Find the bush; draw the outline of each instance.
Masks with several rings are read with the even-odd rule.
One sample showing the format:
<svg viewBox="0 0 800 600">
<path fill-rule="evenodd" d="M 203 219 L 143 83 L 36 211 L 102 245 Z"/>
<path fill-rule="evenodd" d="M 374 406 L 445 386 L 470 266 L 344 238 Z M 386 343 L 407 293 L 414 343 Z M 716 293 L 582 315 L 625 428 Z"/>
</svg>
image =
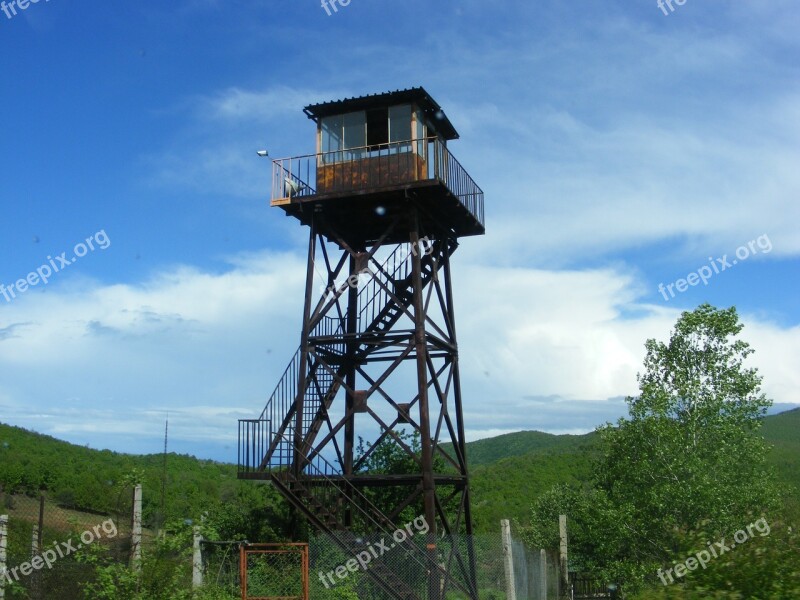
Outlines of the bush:
<svg viewBox="0 0 800 600">
<path fill-rule="evenodd" d="M 736 600 L 742 599 L 763 600 L 784 600 L 790 598 L 800 598 L 800 536 L 794 528 L 782 522 L 770 524 L 769 533 L 763 536 L 757 531 L 754 536 L 722 555 L 709 561 L 706 568 L 692 571 L 680 580 L 668 585 L 659 584 L 636 596 L 636 600 L 699 600 L 703 599 Z M 672 556 L 674 563 L 684 562 L 697 551 L 708 548 L 708 540 L 715 539 L 702 530 L 686 538 L 686 552 Z M 725 544 L 730 545 L 731 539 L 727 538 Z"/>
</svg>

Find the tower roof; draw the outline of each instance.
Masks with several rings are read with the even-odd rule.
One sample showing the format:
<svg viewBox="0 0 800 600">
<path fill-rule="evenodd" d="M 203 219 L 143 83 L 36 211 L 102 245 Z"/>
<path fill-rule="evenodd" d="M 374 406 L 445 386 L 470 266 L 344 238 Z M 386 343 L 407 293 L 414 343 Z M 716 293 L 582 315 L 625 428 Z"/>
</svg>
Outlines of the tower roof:
<svg viewBox="0 0 800 600">
<path fill-rule="evenodd" d="M 438 132 L 447 140 L 457 139 L 459 135 L 439 104 L 433 99 L 423 87 L 412 88 L 350 98 L 310 105 L 304 108 L 304 112 L 314 121 L 324 117 L 371 109 L 411 103 L 418 105 Z"/>
</svg>

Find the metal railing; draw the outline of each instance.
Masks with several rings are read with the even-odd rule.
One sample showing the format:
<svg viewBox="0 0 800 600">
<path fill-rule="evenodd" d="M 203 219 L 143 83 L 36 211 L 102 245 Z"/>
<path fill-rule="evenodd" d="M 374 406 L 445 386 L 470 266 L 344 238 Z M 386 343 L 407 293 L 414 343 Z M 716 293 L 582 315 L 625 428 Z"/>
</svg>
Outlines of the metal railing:
<svg viewBox="0 0 800 600">
<path fill-rule="evenodd" d="M 392 538 L 397 526 L 359 488 L 342 475 L 340 467 L 334 464 L 318 453 L 311 457 L 299 451 L 304 465 L 301 481 L 295 480 L 289 470 L 282 479 L 303 485 L 303 493 L 298 497 L 321 518 L 329 518 L 340 524 L 344 523 L 344 513 L 348 508 L 353 509 L 355 518 L 362 521 L 361 525 L 388 540 Z M 415 544 L 410 537 L 400 541 L 395 538 L 392 547 L 403 553 L 401 561 L 415 563 L 422 572 L 437 571 L 450 588 L 472 596 L 468 584 L 450 576 L 440 563 L 431 561 L 424 548 Z M 352 538 L 345 531 L 331 537 L 346 551 L 353 553 Z M 286 443 L 291 443 L 291 439 L 284 439 Z"/>
<path fill-rule="evenodd" d="M 433 137 L 425 139 L 408 140 L 273 160 L 272 203 L 276 205 L 284 204 L 294 198 L 330 193 L 343 193 L 367 190 L 406 183 L 438 180 L 454 195 L 473 217 L 483 225 L 484 221 L 483 192 L 449 150 L 441 139 Z"/>
<path fill-rule="evenodd" d="M 271 395 L 265 408 L 260 415 L 260 419 L 267 419 L 271 416 L 275 416 L 275 412 L 268 412 L 270 405 L 277 402 L 279 411 L 278 416 L 284 414 L 294 402 L 297 393 L 298 373 L 298 369 L 300 365 L 300 348 L 298 348 Z"/>
<path fill-rule="evenodd" d="M 266 455 L 273 439 L 270 419 L 248 419 L 239 421 L 238 470 L 240 474 L 255 474 L 262 470 L 260 466 Z"/>
<path fill-rule="evenodd" d="M 275 430 L 279 428 L 290 413 L 297 397 L 298 377 L 301 354 L 298 348 L 268 400 L 261 414 L 258 419 L 251 419 L 239 420 L 239 441 L 238 458 L 239 472 L 243 474 L 252 474 L 264 470 L 263 462 L 270 452 L 271 447 L 275 439 Z"/>
<path fill-rule="evenodd" d="M 287 434 L 292 439 L 295 423 L 293 418 L 286 423 L 287 418 L 293 414 L 298 392 L 298 379 L 301 355 L 299 347 L 268 400 L 258 419 L 239 420 L 239 472 L 245 474 L 254 474 L 275 467 L 286 466 L 292 459 L 293 446 L 282 447 L 285 443 L 283 435 Z M 410 252 L 401 244 L 381 264 L 380 269 L 358 293 L 358 325 L 361 331 L 365 330 L 391 301 L 390 295 L 376 282 L 379 277 L 385 285 L 393 288 L 395 283 L 407 277 L 410 270 Z M 324 316 L 314 330 L 311 337 L 336 337 L 343 335 L 344 325 L 341 319 Z M 310 393 L 315 383 L 310 376 L 307 381 L 306 400 L 303 411 L 319 409 L 318 403 L 328 390 L 319 390 L 317 394 Z M 329 351 L 344 355 L 345 343 L 327 344 Z M 332 385 L 331 378 L 321 373 L 317 378 L 316 384 Z M 312 415 L 303 415 L 304 435 L 313 421 Z"/>
<path fill-rule="evenodd" d="M 378 272 L 374 273 L 365 287 L 359 291 L 358 314 L 358 330 L 363 333 L 372 327 L 378 317 L 393 300 L 385 288 L 390 288 L 395 294 L 399 291 L 396 284 L 408 278 L 411 270 L 411 253 L 407 244 L 399 245 L 382 264 Z"/>
<path fill-rule="evenodd" d="M 618 585 L 610 585 L 599 579 L 570 572 L 569 575 L 569 582 L 570 596 L 572 600 L 613 600 L 617 598 L 618 590 Z"/>
</svg>

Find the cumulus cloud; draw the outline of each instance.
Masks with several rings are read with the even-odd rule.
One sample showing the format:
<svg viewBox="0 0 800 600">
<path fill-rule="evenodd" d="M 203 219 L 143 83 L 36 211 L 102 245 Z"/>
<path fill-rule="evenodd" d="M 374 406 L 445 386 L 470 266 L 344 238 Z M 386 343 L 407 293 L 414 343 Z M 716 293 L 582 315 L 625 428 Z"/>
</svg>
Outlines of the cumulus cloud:
<svg viewBox="0 0 800 600">
<path fill-rule="evenodd" d="M 183 265 L 168 269 L 139 284 L 106 286 L 83 281 L 82 293 L 72 286 L 29 296 L 7 307 L 3 317 L 25 335 L 5 335 L 0 342 L 0 402 L 5 420 L 78 443 L 121 450 L 158 451 L 163 441 L 164 420 L 169 412 L 171 436 L 175 447 L 213 458 L 235 460 L 236 419 L 256 417 L 297 347 L 305 260 L 297 254 L 266 252 L 232 257 L 224 271 L 214 274 Z M 520 268 L 490 269 L 456 259 L 454 265 L 466 422 L 469 439 L 520 429 L 537 429 L 555 432 L 584 432 L 625 412 L 619 397 L 636 392 L 635 372 L 639 371 L 646 337 L 666 338 L 678 311 L 637 304 L 638 287 L 631 275 L 611 270 L 550 271 Z M 746 315 L 748 338 L 759 351 L 757 363 L 766 377 L 765 389 L 778 401 L 797 402 L 798 374 L 778 357 L 798 353 L 798 333 Z"/>
</svg>

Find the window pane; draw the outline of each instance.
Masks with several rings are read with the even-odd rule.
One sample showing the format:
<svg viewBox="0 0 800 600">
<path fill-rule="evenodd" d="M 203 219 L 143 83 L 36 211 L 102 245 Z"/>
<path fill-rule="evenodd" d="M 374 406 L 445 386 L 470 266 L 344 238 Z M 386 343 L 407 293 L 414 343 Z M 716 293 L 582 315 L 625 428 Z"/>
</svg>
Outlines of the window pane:
<svg viewBox="0 0 800 600">
<path fill-rule="evenodd" d="M 343 128 L 344 132 L 344 149 L 360 148 L 366 145 L 366 114 L 363 110 L 359 112 L 349 113 L 343 116 L 344 124 Z M 358 158 L 356 154 L 360 155 L 363 152 L 359 151 L 356 153 L 347 153 L 348 159 Z"/>
<path fill-rule="evenodd" d="M 339 161 L 342 158 L 337 154 L 343 147 L 343 122 L 341 114 L 334 116 L 323 118 L 321 122 L 321 150 L 323 154 L 323 163 L 327 164 Z"/>
<path fill-rule="evenodd" d="M 411 105 L 402 105 L 389 108 L 389 124 L 390 142 L 397 142 L 410 140 L 412 136 L 411 127 L 411 118 L 412 110 Z"/>
</svg>

